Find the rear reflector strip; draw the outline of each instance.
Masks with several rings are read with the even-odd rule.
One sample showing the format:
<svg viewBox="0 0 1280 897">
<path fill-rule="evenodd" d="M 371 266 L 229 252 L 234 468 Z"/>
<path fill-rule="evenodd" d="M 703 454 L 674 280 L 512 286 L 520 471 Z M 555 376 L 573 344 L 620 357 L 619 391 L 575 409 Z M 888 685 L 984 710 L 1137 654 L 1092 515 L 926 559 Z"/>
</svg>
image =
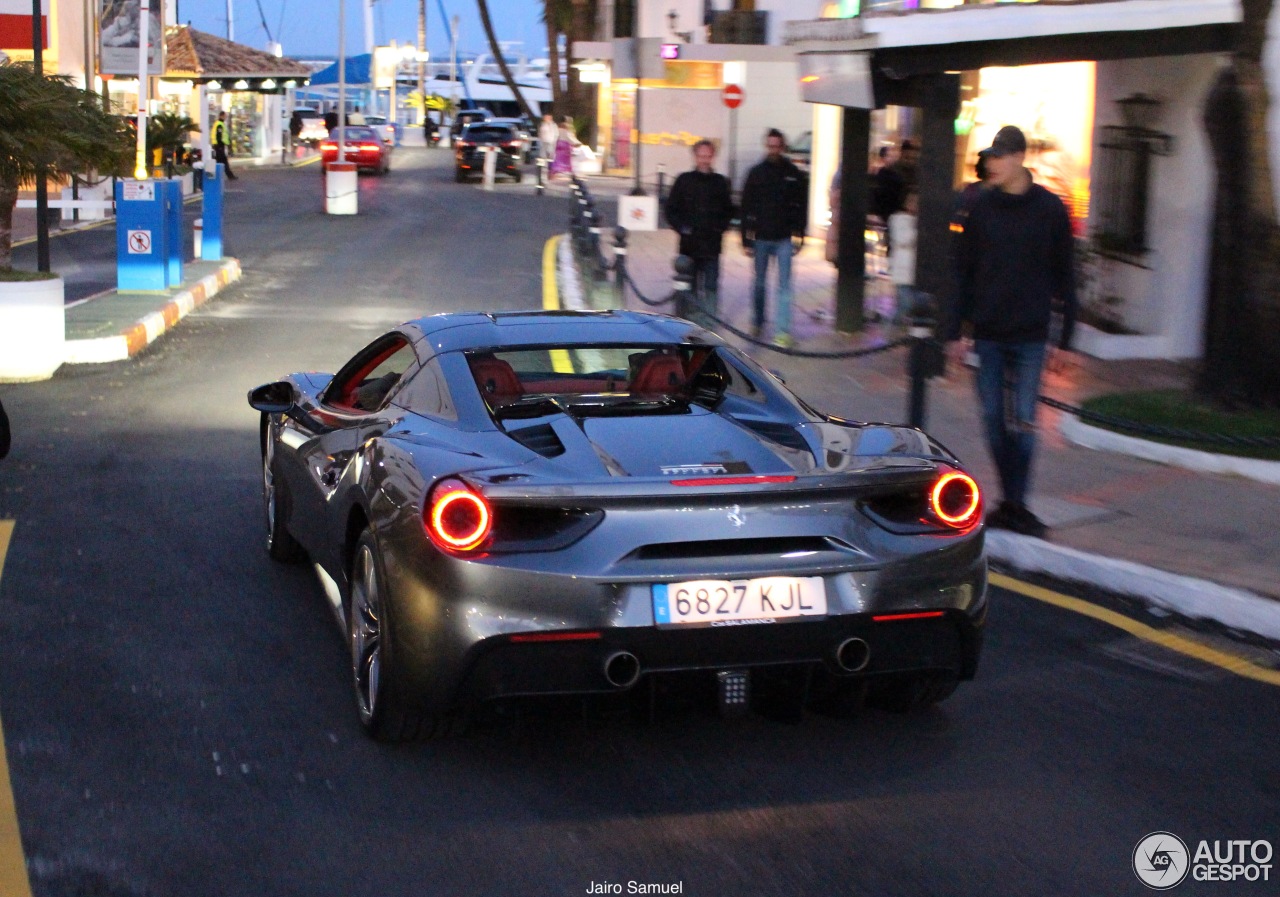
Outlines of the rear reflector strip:
<svg viewBox="0 0 1280 897">
<path fill-rule="evenodd" d="M 692 479 L 672 480 L 671 485 L 683 487 L 693 487 L 725 485 L 780 484 L 794 482 L 797 477 L 790 475 L 760 475 L 756 476 L 722 476 Z"/>
<path fill-rule="evenodd" d="M 602 638 L 602 634 L 598 631 L 592 632 L 555 632 L 520 634 L 510 636 L 510 641 L 514 643 L 577 641 L 598 640 Z"/>
<path fill-rule="evenodd" d="M 918 612 L 883 615 L 877 615 L 872 617 L 874 622 L 883 622 L 918 619 L 934 618 L 943 617 L 944 611 L 932 611 L 930 612 Z"/>
</svg>

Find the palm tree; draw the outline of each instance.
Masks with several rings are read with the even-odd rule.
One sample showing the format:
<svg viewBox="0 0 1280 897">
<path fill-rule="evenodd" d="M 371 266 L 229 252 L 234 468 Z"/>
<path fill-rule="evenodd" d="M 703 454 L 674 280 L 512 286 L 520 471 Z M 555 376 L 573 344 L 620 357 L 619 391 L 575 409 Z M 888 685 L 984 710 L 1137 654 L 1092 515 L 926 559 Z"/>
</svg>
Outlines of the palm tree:
<svg viewBox="0 0 1280 897">
<path fill-rule="evenodd" d="M 12 267 L 12 219 L 21 184 L 34 179 L 42 168 L 51 177 L 65 177 L 92 167 L 104 172 L 126 173 L 130 168 L 132 135 L 125 119 L 103 112 L 99 96 L 76 87 L 63 75 L 39 75 L 30 63 L 10 62 L 0 64 L 0 271 Z"/>
<path fill-rule="evenodd" d="M 523 115 L 531 120 L 536 120 L 536 116 L 522 94 L 506 62 L 505 57 L 495 35 L 488 7 L 487 0 L 477 0 L 481 20 L 493 55 L 507 84 L 519 106 Z"/>
<path fill-rule="evenodd" d="M 158 149 L 162 151 L 163 164 L 167 175 L 172 176 L 178 160 L 178 154 L 187 141 L 190 133 L 199 131 L 199 126 L 187 116 L 165 113 L 159 113 L 147 118 L 147 149 L 149 154 Z"/>
<path fill-rule="evenodd" d="M 1205 327 L 1205 352 L 1199 390 L 1222 405 L 1280 406 L 1280 222 L 1277 218 L 1274 173 L 1270 170 L 1267 122 L 1269 104 L 1264 50 L 1268 28 L 1275 30 L 1274 0 L 1243 0 L 1240 42 L 1229 65 L 1222 70 L 1206 101 L 1204 119 L 1217 169 L 1210 280 Z"/>
</svg>

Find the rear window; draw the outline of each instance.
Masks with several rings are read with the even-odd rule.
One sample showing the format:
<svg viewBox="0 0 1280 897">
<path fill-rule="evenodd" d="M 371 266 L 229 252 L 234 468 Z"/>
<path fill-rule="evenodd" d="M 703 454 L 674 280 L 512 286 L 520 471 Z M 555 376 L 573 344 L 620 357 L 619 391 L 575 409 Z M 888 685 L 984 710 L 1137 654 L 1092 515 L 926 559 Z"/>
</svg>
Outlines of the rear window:
<svg viewBox="0 0 1280 897">
<path fill-rule="evenodd" d="M 366 127 L 349 126 L 342 130 L 346 141 L 371 140 L 378 140 L 378 135 L 372 128 Z M 334 136 L 336 140 L 337 134 L 335 129 Z"/>
<path fill-rule="evenodd" d="M 472 125 L 465 130 L 463 135 L 464 139 L 479 140 L 507 140 L 516 139 L 514 129 L 507 127 L 501 127 L 489 125 Z"/>
<path fill-rule="evenodd" d="M 711 353 L 711 349 L 681 345 L 659 346 L 629 346 L 602 345 L 526 349 L 467 353 L 467 361 L 481 395 L 493 405 L 538 396 L 561 397 L 608 395 L 640 395 L 652 398 L 686 398 L 690 390 L 690 381 L 698 376 Z"/>
</svg>

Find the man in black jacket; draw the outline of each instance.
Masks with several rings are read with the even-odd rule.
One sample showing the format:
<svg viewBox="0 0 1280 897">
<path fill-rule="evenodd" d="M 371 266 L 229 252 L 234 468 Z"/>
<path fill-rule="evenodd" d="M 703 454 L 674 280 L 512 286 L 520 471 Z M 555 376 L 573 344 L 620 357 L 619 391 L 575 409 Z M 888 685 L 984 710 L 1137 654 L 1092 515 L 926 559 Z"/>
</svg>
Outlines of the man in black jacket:
<svg viewBox="0 0 1280 897">
<path fill-rule="evenodd" d="M 985 155 L 989 188 L 978 195 L 965 222 L 957 250 L 958 298 L 945 337 L 957 341 L 964 323 L 970 324 L 979 361 L 977 384 L 989 446 L 1000 477 L 1003 501 L 987 518 L 988 524 L 1043 538 L 1047 528 L 1026 506 L 1035 436 L 1035 416 L 1040 383 L 1055 302 L 1064 314 L 1058 347 L 1068 350 L 1075 322 L 1074 241 L 1069 218 L 1061 199 L 1033 181 L 1024 164 L 1027 145 L 1022 130 L 1008 125 L 1000 129 Z M 960 342 L 951 344 L 952 359 L 959 361 Z"/>
<path fill-rule="evenodd" d="M 758 336 L 764 324 L 766 300 L 766 280 L 769 257 L 776 257 L 778 262 L 778 302 L 774 325 L 774 344 L 784 348 L 794 345 L 790 334 L 792 291 L 791 282 L 791 261 L 793 254 L 803 243 L 807 222 L 808 185 L 806 177 L 784 154 L 787 144 L 783 133 L 773 128 L 765 137 L 766 157 L 749 171 L 742 195 L 742 238 L 745 252 L 755 260 L 755 276 L 753 294 L 755 331 Z"/>
<path fill-rule="evenodd" d="M 702 308 L 712 314 L 717 314 L 717 296 L 723 233 L 727 230 L 733 217 L 733 207 L 730 184 L 727 178 L 711 169 L 715 154 L 714 144 L 708 140 L 700 140 L 693 147 L 695 170 L 682 173 L 675 181 L 665 205 L 666 221 L 680 236 L 678 252 L 694 260 L 694 288 Z"/>
</svg>

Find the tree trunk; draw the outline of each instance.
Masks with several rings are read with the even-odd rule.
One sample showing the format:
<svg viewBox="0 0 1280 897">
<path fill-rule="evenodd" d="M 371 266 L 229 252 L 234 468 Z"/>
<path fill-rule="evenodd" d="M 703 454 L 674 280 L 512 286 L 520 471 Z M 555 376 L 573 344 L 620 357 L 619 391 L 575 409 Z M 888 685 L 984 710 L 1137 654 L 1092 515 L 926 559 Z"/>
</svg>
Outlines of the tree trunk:
<svg viewBox="0 0 1280 897">
<path fill-rule="evenodd" d="M 18 183 L 11 183 L 6 180 L 0 180 L 0 269 L 10 268 L 12 264 L 12 236 L 13 214 L 19 194 Z"/>
<path fill-rule="evenodd" d="M 560 34 L 556 27 L 550 10 L 546 10 L 546 26 L 548 46 L 549 75 L 552 95 L 552 109 L 558 118 L 564 103 L 564 87 L 560 78 L 560 64 L 559 42 Z"/>
<path fill-rule="evenodd" d="M 1198 389 L 1221 405 L 1280 406 L 1280 265 L 1280 236 L 1268 150 L 1267 115 L 1269 101 L 1262 49 L 1274 0 L 1244 0 L 1241 45 L 1230 65 L 1221 72 L 1206 101 L 1204 122 L 1215 159 L 1216 179 L 1209 290 L 1205 323 L 1205 355 Z"/>
<path fill-rule="evenodd" d="M 596 118 L 595 111 L 595 93 L 592 85 L 582 83 L 580 79 L 574 78 L 571 73 L 568 80 L 567 93 L 567 114 L 573 117 L 575 121 L 582 121 L 586 123 L 580 136 L 590 145 L 595 143 Z M 572 0 L 573 11 L 571 28 L 565 33 L 570 52 L 574 43 L 593 40 L 595 36 L 595 4 L 587 0 Z"/>
<path fill-rule="evenodd" d="M 532 121 L 538 119 L 523 96 L 506 62 L 504 55 L 495 35 L 488 7 L 487 0 L 477 0 L 479 10 L 483 26 L 493 55 L 507 85 L 512 92 L 523 114 Z"/>
</svg>

